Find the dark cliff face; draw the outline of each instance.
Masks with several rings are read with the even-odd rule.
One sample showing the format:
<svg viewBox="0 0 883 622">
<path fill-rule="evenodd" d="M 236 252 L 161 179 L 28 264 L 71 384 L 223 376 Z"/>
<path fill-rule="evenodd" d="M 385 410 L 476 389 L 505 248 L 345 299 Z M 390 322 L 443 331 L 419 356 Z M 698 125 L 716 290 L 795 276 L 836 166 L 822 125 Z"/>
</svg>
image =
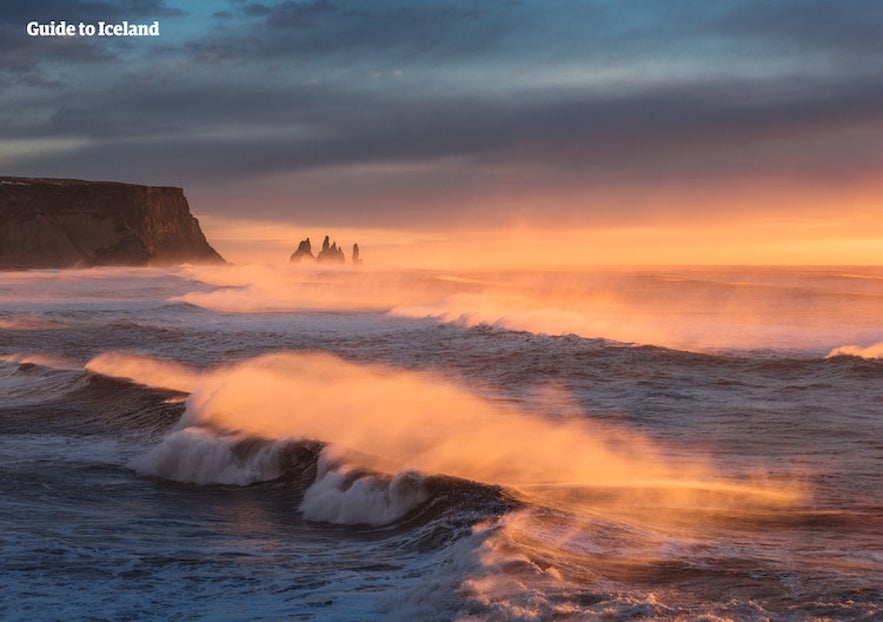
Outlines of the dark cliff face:
<svg viewBox="0 0 883 622">
<path fill-rule="evenodd" d="M 96 182 L 76 180 L 0 177 L 0 269 L 82 267 L 105 265 L 132 265 L 136 266 L 181 263 L 223 263 L 223 259 L 208 243 L 196 219 L 192 216 L 181 188 L 144 186 L 111 182 Z"/>
</svg>

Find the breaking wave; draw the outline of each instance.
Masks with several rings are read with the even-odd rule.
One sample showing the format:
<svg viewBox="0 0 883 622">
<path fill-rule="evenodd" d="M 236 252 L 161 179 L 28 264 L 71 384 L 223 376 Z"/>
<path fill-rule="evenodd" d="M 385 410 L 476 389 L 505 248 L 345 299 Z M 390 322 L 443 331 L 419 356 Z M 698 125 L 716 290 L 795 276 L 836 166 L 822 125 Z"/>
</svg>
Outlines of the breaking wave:
<svg viewBox="0 0 883 622">
<path fill-rule="evenodd" d="M 827 355 L 827 358 L 832 358 L 838 356 L 853 356 L 868 359 L 876 359 L 883 358 L 883 342 L 878 342 L 869 346 L 847 345 L 841 346 L 834 349 Z"/>
<path fill-rule="evenodd" d="M 138 383 L 190 391 L 180 422 L 159 444 L 132 464 L 139 472 L 183 482 L 246 485 L 280 477 L 285 451 L 292 443 L 315 442 L 323 446 L 311 487 L 305 494 L 303 512 L 316 520 L 377 524 L 397 519 L 427 499 L 422 477 L 443 475 L 508 489 L 530 502 L 621 515 L 640 514 L 661 521 L 668 514 L 700 511 L 708 515 L 749 507 L 777 507 L 794 503 L 801 497 L 796 489 L 752 481 L 732 481 L 717 472 L 700 457 L 686 455 L 676 463 L 666 462 L 653 442 L 634 431 L 605 427 L 573 412 L 545 417 L 503 402 L 484 399 L 442 377 L 373 365 L 357 365 L 326 354 L 286 353 L 267 355 L 200 373 L 159 359 L 115 353 L 98 356 L 86 366 L 90 371 L 126 378 Z"/>
</svg>

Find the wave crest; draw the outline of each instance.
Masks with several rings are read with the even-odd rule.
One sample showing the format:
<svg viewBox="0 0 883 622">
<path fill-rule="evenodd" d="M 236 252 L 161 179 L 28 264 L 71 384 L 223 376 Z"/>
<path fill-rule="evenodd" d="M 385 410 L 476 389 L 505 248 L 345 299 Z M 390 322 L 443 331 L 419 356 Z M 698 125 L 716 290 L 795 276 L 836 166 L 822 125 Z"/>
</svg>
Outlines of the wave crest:
<svg viewBox="0 0 883 622">
<path fill-rule="evenodd" d="M 659 508 L 680 511 L 727 511 L 747 505 L 777 506 L 795 502 L 800 496 L 796 491 L 755 481 L 739 483 L 719 474 L 699 456 L 682 456 L 674 463 L 651 441 L 635 431 L 595 423 L 572 403 L 570 415 L 538 414 L 502 401 L 483 398 L 458 384 L 438 376 L 376 365 L 354 364 L 324 353 L 275 353 L 202 372 L 143 357 L 124 358 L 117 371 L 142 383 L 156 382 L 163 387 L 189 387 L 192 391 L 179 424 L 156 448 L 134 463 L 139 472 L 200 484 L 213 483 L 245 485 L 280 477 L 285 446 L 309 441 L 321 445 L 323 458 L 334 467 L 316 472 L 302 509 L 309 519 L 335 522 L 376 524 L 396 519 L 426 499 L 412 473 L 447 476 L 506 488 L 533 502 L 663 519 Z M 265 439 L 255 448 L 242 445 L 249 439 Z"/>
<path fill-rule="evenodd" d="M 237 451 L 237 447 L 241 448 L 242 438 L 221 436 L 203 428 L 191 426 L 170 433 L 154 448 L 133 460 L 130 465 L 138 474 L 154 476 L 175 481 L 200 485 L 219 484 L 242 486 L 275 479 L 281 476 L 280 455 L 285 443 L 263 443 L 251 452 Z"/>
<path fill-rule="evenodd" d="M 847 345 L 842 346 L 832 349 L 826 358 L 832 358 L 838 356 L 853 356 L 868 359 L 883 358 L 883 342 L 878 342 L 869 346 Z"/>
<path fill-rule="evenodd" d="M 105 352 L 91 359 L 85 366 L 85 371 L 113 378 L 125 380 L 151 387 L 189 393 L 198 385 L 201 376 L 199 372 L 182 364 L 145 355 L 119 352 Z"/>
<path fill-rule="evenodd" d="M 358 524 L 385 525 L 396 521 L 413 510 L 429 498 L 422 475 L 412 472 L 400 473 L 391 478 L 372 474 L 351 475 L 344 469 L 331 467 L 325 459 L 320 459 L 319 472 L 315 483 L 306 490 L 300 509 L 307 520 L 344 524 Z"/>
</svg>

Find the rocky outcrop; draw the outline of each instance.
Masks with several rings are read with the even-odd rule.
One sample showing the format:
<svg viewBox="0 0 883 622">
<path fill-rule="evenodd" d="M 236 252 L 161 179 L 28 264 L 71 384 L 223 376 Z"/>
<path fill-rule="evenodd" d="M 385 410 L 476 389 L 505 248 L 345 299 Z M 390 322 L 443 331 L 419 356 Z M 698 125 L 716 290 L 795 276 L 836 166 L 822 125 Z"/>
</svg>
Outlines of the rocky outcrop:
<svg viewBox="0 0 883 622">
<path fill-rule="evenodd" d="M 316 260 L 312 253 L 311 243 L 308 236 L 306 239 L 301 241 L 294 253 L 290 256 L 290 262 L 296 263 L 305 259 Z"/>
<path fill-rule="evenodd" d="M 336 242 L 330 243 L 329 236 L 326 235 L 323 242 L 322 248 L 316 258 L 318 262 L 345 263 L 345 256 L 343 250 L 337 247 Z"/>
<path fill-rule="evenodd" d="M 112 182 L 98 182 L 78 180 L 0 177 L 0 269 L 85 267 L 105 265 L 129 265 L 136 266 L 183 263 L 224 263 L 223 258 L 209 245 L 196 219 L 190 212 L 182 188 L 145 186 Z"/>
<path fill-rule="evenodd" d="M 322 247 L 318 254 L 314 257 L 312 253 L 312 247 L 309 237 L 299 242 L 297 249 L 290 255 L 290 262 L 294 263 L 298 263 L 304 260 L 312 260 L 323 263 L 331 263 L 344 264 L 346 260 L 343 248 L 338 246 L 336 242 L 331 242 L 330 236 L 326 235 L 323 241 Z M 352 265 L 361 265 L 362 261 L 358 244 L 353 244 L 352 251 Z"/>
</svg>

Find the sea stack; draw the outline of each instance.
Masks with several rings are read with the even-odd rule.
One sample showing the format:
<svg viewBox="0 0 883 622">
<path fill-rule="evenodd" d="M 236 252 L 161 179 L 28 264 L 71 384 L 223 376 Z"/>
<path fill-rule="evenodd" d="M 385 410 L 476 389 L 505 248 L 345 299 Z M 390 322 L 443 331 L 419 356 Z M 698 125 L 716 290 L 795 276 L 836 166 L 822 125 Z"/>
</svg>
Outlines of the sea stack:
<svg viewBox="0 0 883 622">
<path fill-rule="evenodd" d="M 345 263 L 345 256 L 343 250 L 337 247 L 336 242 L 330 244 L 330 238 L 326 235 L 323 242 L 322 248 L 317 257 L 317 261 L 322 262 L 341 263 Z"/>
<path fill-rule="evenodd" d="M 299 242 L 297 249 L 290 255 L 290 262 L 297 263 L 305 259 L 316 260 L 312 252 L 311 242 L 309 237 Z"/>
<path fill-rule="evenodd" d="M 309 237 L 300 241 L 296 249 L 290 256 L 290 263 L 299 263 L 305 260 L 315 261 L 321 263 L 327 263 L 342 264 L 346 263 L 345 253 L 342 246 L 338 246 L 336 242 L 331 241 L 330 236 L 325 235 L 321 248 L 317 255 L 313 256 L 311 242 Z M 360 251 L 358 244 L 353 244 L 352 253 L 352 265 L 361 265 Z"/>
<path fill-rule="evenodd" d="M 63 179 L 0 177 L 0 269 L 59 268 L 113 265 L 139 266 L 184 263 L 224 263 L 224 259 L 210 246 L 196 219 L 191 213 L 182 188 L 145 186 L 123 183 Z"/>
</svg>

